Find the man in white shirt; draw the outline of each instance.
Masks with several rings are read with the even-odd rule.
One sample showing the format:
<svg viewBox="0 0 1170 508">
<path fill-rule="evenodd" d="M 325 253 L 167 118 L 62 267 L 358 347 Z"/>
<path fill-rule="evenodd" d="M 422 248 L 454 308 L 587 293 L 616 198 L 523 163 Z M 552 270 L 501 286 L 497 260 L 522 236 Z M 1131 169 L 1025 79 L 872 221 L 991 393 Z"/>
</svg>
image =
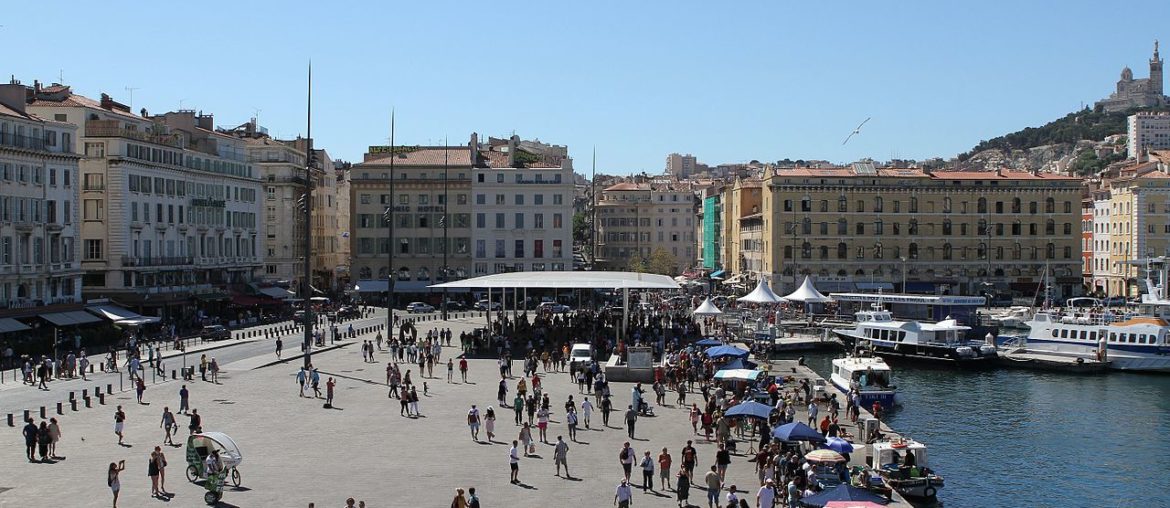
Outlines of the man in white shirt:
<svg viewBox="0 0 1170 508">
<path fill-rule="evenodd" d="M 756 498 L 756 508 L 773 508 L 775 499 L 774 480 L 770 478 L 766 480 L 765 485 L 758 490 Z"/>
<path fill-rule="evenodd" d="M 628 479 L 623 478 L 620 484 L 616 489 L 614 501 L 614 505 L 620 508 L 630 508 L 632 501 L 632 491 L 628 483 Z"/>
<path fill-rule="evenodd" d="M 517 448 L 518 444 L 518 440 L 513 440 L 512 445 L 509 451 L 509 460 L 511 472 L 511 483 L 514 484 L 519 483 L 518 476 L 518 472 L 519 454 Z"/>
<path fill-rule="evenodd" d="M 571 478 L 571 477 L 567 463 L 567 452 L 569 448 L 566 442 L 564 442 L 562 436 L 557 436 L 557 442 L 554 448 L 554 462 L 557 469 L 556 476 L 560 476 L 560 469 L 562 465 L 564 465 L 566 478 Z"/>
</svg>

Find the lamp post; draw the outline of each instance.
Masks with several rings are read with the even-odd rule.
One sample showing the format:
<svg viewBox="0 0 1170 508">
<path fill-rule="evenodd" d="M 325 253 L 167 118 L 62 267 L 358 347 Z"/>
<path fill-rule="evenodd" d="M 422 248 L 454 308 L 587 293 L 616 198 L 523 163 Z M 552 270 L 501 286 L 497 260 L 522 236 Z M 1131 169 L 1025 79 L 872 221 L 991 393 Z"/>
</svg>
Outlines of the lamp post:
<svg viewBox="0 0 1170 508">
<path fill-rule="evenodd" d="M 448 190 L 448 145 L 446 137 L 444 139 L 444 160 L 443 183 L 443 209 L 441 219 L 441 224 L 443 232 L 443 249 L 442 272 L 444 284 L 448 281 L 448 251 L 449 247 L 448 228 L 448 224 L 449 218 L 447 213 L 449 204 Z M 442 319 L 447 321 L 448 315 L 447 311 L 448 305 L 447 288 L 444 285 L 442 297 L 441 310 Z"/>
<path fill-rule="evenodd" d="M 906 284 L 906 262 L 908 260 L 904 256 L 899 258 L 902 264 L 901 269 L 902 280 L 901 291 L 903 293 L 907 293 Z"/>
<path fill-rule="evenodd" d="M 305 368 L 311 368 L 311 361 L 313 326 L 315 319 L 312 312 L 311 300 L 312 296 L 311 287 L 311 259 L 312 253 L 311 240 L 312 236 L 311 227 L 312 204 L 311 199 L 313 176 L 312 172 L 315 158 L 313 152 L 311 132 L 311 63 L 310 63 L 308 77 L 307 116 L 305 180 L 303 202 L 304 235 L 303 250 L 302 298 L 305 309 L 303 318 L 305 351 L 304 360 Z"/>
<path fill-rule="evenodd" d="M 387 304 L 387 316 L 386 329 L 388 338 L 393 336 L 393 313 L 396 296 L 394 292 L 395 275 L 393 266 L 394 236 L 394 224 L 395 174 L 394 169 L 396 156 L 394 152 L 395 136 L 395 115 L 392 109 L 391 124 L 390 149 L 390 183 L 389 187 L 390 201 L 385 212 L 388 228 L 388 276 L 387 287 L 388 291 Z"/>
</svg>

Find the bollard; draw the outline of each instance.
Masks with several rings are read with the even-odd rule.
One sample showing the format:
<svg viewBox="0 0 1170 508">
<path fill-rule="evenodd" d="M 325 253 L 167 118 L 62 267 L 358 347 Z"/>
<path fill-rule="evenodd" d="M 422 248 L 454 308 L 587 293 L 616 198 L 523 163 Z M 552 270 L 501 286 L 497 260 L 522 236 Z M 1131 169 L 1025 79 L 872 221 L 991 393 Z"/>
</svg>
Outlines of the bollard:
<svg viewBox="0 0 1170 508">
<path fill-rule="evenodd" d="M 91 408 L 92 406 L 92 400 L 91 398 L 87 396 L 88 397 L 84 397 L 84 401 L 86 409 L 87 408 Z"/>
<path fill-rule="evenodd" d="M 172 369 L 171 374 L 171 379 L 173 380 L 177 379 L 177 377 L 176 370 Z"/>
<path fill-rule="evenodd" d="M 105 400 L 104 402 L 105 394 L 100 394 L 99 392 L 98 396 L 99 404 L 104 405 L 105 405 Z"/>
<path fill-rule="evenodd" d="M 42 420 L 47 418 L 47 414 L 46 407 L 44 406 L 40 406 L 40 417 Z"/>
<path fill-rule="evenodd" d="M 26 409 L 24 411 L 24 416 L 23 421 L 27 422 L 31 417 L 31 413 L 30 410 Z"/>
<path fill-rule="evenodd" d="M 71 401 L 76 399 L 76 396 L 74 391 L 70 391 L 69 394 L 68 400 L 70 400 Z"/>
<path fill-rule="evenodd" d="M 112 384 L 107 384 L 106 393 L 108 394 L 112 394 Z M 121 376 L 120 377 L 121 379 Z"/>
<path fill-rule="evenodd" d="M 14 421 L 14 415 L 11 413 L 7 413 L 7 420 L 8 426 L 13 427 L 15 426 Z"/>
<path fill-rule="evenodd" d="M 59 415 L 63 415 L 63 403 L 61 402 L 57 402 L 56 405 L 57 414 Z"/>
<path fill-rule="evenodd" d="M 77 399 L 70 400 L 71 410 L 72 411 L 76 412 L 78 410 L 77 406 L 78 402 Z"/>
</svg>

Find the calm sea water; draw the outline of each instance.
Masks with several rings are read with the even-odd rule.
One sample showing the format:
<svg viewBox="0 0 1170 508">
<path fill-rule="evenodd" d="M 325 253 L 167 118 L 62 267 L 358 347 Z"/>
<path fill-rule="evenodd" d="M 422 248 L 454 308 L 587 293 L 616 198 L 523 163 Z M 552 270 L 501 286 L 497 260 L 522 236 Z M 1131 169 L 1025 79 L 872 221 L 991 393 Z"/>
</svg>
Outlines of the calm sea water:
<svg viewBox="0 0 1170 508">
<path fill-rule="evenodd" d="M 1165 483 L 1170 470 L 1170 375 L 1115 373 L 1085 376 L 1018 370 L 957 371 L 893 363 L 899 406 L 887 421 L 891 427 L 928 445 L 930 465 L 946 479 L 946 486 L 938 492 L 940 500 L 947 508 L 1044 506 L 1061 507 L 1170 507 L 1170 492 Z M 832 354 L 806 354 L 809 365 L 827 379 Z"/>
</svg>

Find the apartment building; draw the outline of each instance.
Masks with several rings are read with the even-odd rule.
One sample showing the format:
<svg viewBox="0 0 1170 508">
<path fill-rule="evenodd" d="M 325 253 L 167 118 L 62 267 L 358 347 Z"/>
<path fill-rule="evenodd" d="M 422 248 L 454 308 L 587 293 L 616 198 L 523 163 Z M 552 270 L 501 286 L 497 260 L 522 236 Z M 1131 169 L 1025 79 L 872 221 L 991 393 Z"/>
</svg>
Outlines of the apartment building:
<svg viewBox="0 0 1170 508">
<path fill-rule="evenodd" d="M 79 157 L 75 152 L 77 126 L 26 109 L 26 87 L 14 81 L 0 86 L 0 316 L 18 316 L 29 311 L 39 311 L 81 303 L 81 274 L 78 256 L 78 179 Z M 8 320 L 0 323 L 0 333 L 27 329 Z"/>
<path fill-rule="evenodd" d="M 764 268 L 764 246 L 766 238 L 764 227 L 769 218 L 764 215 L 762 207 L 763 201 L 763 183 L 759 180 L 744 180 L 737 177 L 733 183 L 724 189 L 722 201 L 723 205 L 723 237 L 725 241 L 722 245 L 723 252 L 722 256 L 725 261 L 724 267 L 738 275 L 748 274 L 753 280 Z"/>
<path fill-rule="evenodd" d="M 821 169 L 801 168 L 765 170 L 763 212 L 767 218 L 762 273 L 779 290 L 792 290 L 804 274 L 813 276 L 823 291 L 884 288 L 936 294 L 985 294 L 989 292 L 1033 295 L 1046 272 L 1058 298 L 1077 295 L 1082 290 L 1080 239 L 1073 229 L 1080 219 L 1081 180 L 1050 173 L 1000 170 L 939 172 L 921 169 L 877 169 L 869 162 L 842 168 Z"/>
<path fill-rule="evenodd" d="M 1147 152 L 1151 150 L 1163 150 L 1170 149 L 1170 114 L 1162 113 L 1140 112 L 1127 117 L 1127 154 L 1129 158 L 1134 158 L 1140 162 L 1145 161 Z"/>
<path fill-rule="evenodd" d="M 29 112 L 76 126 L 84 156 L 80 163 L 81 242 L 82 294 L 85 298 L 104 298 L 147 314 L 178 321 L 224 308 L 230 286 L 251 282 L 264 263 L 258 237 L 262 187 L 257 173 L 247 159 L 244 141 L 215 131 L 212 116 L 185 110 L 150 116 L 143 110 L 138 114 L 104 94 L 97 101 L 74 93 L 67 85 L 42 88 L 37 84 L 30 92 Z"/>
<path fill-rule="evenodd" d="M 671 257 L 675 275 L 694 265 L 696 257 L 695 222 L 696 214 L 693 191 L 688 183 L 669 181 L 646 182 L 628 181 L 607 187 L 599 193 L 597 208 L 598 234 L 598 269 L 613 270 L 629 270 L 632 266 L 647 262 L 654 252 L 661 250 Z"/>
<path fill-rule="evenodd" d="M 474 204 L 472 239 L 474 252 L 473 271 L 476 276 L 516 271 L 563 271 L 572 269 L 573 252 L 572 223 L 575 190 L 572 163 L 565 148 L 522 140 L 516 135 L 503 142 L 489 138 L 489 144 L 479 147 L 471 185 Z M 478 145 L 476 135 L 472 134 L 471 144 Z"/>
<path fill-rule="evenodd" d="M 1151 258 L 1170 255 L 1170 152 L 1150 152 L 1149 162 L 1136 163 L 1121 169 L 1117 177 L 1103 182 L 1103 191 L 1095 193 L 1095 234 L 1099 263 L 1094 268 L 1093 280 L 1103 295 L 1137 297 L 1142 291 L 1142 282 L 1146 276 L 1144 260 Z"/>
<path fill-rule="evenodd" d="M 472 270 L 471 243 L 472 231 L 470 198 L 476 146 L 371 146 L 361 162 L 350 168 L 350 235 L 351 247 L 350 270 L 359 292 L 372 300 L 387 292 L 388 277 L 393 273 L 396 293 L 430 294 L 426 286 L 449 279 L 466 277 Z M 394 225 L 392 238 L 387 211 L 393 205 Z"/>
</svg>

